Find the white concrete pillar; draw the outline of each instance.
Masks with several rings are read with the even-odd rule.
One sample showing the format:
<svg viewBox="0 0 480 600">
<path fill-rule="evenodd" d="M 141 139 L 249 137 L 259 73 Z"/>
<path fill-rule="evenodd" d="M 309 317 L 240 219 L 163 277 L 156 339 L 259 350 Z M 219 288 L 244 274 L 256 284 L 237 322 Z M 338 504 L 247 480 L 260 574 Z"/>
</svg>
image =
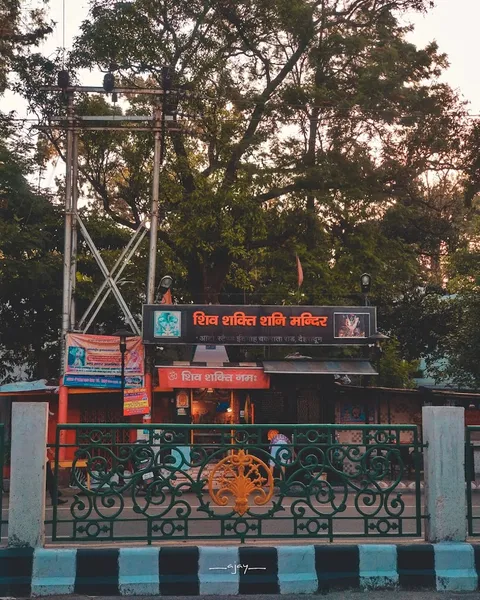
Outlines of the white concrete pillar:
<svg viewBox="0 0 480 600">
<path fill-rule="evenodd" d="M 426 541 L 433 543 L 450 541 L 455 542 L 465 542 L 467 533 L 466 520 L 465 466 L 465 431 L 464 408 L 456 407 L 443 407 L 425 406 L 422 411 L 423 429 L 423 442 L 428 445 L 424 450 L 425 500 L 425 513 L 431 517 L 425 522 L 425 535 Z"/>
<path fill-rule="evenodd" d="M 48 417 L 48 403 L 19 403 L 15 402 L 12 406 L 11 461 L 11 471 L 8 528 L 8 546 L 13 547 L 29 547 L 34 548 L 43 546 L 45 541 L 45 507 L 46 485 L 46 452 Z"/>
</svg>

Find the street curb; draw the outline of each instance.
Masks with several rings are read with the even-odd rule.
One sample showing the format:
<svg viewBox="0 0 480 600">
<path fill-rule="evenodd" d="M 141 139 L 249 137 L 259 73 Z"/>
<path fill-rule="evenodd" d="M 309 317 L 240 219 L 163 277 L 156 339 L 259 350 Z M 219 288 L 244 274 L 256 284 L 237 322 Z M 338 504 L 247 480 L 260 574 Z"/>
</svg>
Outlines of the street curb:
<svg viewBox="0 0 480 600">
<path fill-rule="evenodd" d="M 390 590 L 475 591 L 479 589 L 480 547 L 464 543 L 446 543 L 434 545 L 390 545 L 386 544 L 275 546 L 256 547 L 248 546 L 204 546 L 182 547 L 171 546 L 130 548 L 30 549 L 0 549 L 0 596 L 5 597 L 34 597 L 72 594 L 94 596 L 156 596 L 267 594 L 314 594 L 337 590 Z"/>
<path fill-rule="evenodd" d="M 435 559 L 437 590 L 446 591 L 469 591 L 478 589 L 478 577 L 475 566 L 475 555 L 473 547 L 466 544 L 453 544 L 439 544 L 434 547 L 435 553 Z"/>
</svg>

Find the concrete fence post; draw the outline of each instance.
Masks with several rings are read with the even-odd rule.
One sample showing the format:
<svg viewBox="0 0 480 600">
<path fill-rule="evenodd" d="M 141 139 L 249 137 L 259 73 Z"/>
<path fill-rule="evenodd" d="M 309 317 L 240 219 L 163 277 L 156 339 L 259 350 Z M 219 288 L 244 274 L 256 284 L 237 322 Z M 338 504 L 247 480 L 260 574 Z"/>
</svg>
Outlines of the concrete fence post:
<svg viewBox="0 0 480 600">
<path fill-rule="evenodd" d="M 13 547 L 27 547 L 34 548 L 43 546 L 45 541 L 46 469 L 45 471 L 48 416 L 48 403 L 12 403 L 11 461 L 11 472 L 8 529 L 8 546 Z"/>
<path fill-rule="evenodd" d="M 456 407 L 441 407 L 425 406 L 422 410 L 423 432 L 423 442 L 428 445 L 424 450 L 425 502 L 426 514 L 430 516 L 425 525 L 425 540 L 431 543 L 446 542 L 464 542 L 467 535 L 465 477 L 465 425 L 464 408 Z"/>
</svg>

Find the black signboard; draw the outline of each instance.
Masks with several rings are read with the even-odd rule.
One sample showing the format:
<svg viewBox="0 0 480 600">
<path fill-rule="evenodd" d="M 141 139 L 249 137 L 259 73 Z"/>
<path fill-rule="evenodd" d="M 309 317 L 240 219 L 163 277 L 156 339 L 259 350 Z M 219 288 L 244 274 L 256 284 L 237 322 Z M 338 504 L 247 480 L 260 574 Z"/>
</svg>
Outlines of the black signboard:
<svg viewBox="0 0 480 600">
<path fill-rule="evenodd" d="M 376 309 L 372 307 L 265 306 L 199 305 L 143 305 L 143 339 L 145 344 L 163 344 L 274 345 L 301 345 L 305 346 L 326 345 L 361 345 L 366 343 L 370 335 L 376 332 Z"/>
</svg>

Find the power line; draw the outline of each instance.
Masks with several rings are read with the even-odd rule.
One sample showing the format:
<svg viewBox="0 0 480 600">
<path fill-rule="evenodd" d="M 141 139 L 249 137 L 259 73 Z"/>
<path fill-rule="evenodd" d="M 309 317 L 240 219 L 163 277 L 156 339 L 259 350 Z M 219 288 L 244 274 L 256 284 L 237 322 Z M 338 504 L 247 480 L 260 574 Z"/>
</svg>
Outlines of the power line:
<svg viewBox="0 0 480 600">
<path fill-rule="evenodd" d="M 318 122 L 327 121 L 335 121 L 341 118 L 353 120 L 367 120 L 373 118 L 373 115 L 359 115 L 351 114 L 344 117 L 337 115 L 322 116 L 318 118 Z M 38 118 L 18 117 L 8 117 L 4 117 L 12 122 L 22 123 L 43 124 L 42 120 Z M 396 116 L 392 116 L 392 119 L 399 120 L 413 119 L 418 118 L 432 116 L 431 113 L 417 113 L 413 114 L 404 114 Z M 457 113 L 445 113 L 441 116 L 460 117 L 468 119 L 476 119 L 480 118 L 480 113 L 463 114 Z M 199 113 L 195 115 L 187 113 L 178 113 L 177 116 L 185 118 L 197 119 L 200 118 L 207 118 L 207 115 Z M 243 118 L 240 116 L 236 118 L 219 118 L 218 121 L 222 123 L 238 123 Z M 285 117 L 277 120 L 293 123 L 303 121 L 299 115 L 294 117 Z M 266 121 L 267 117 L 263 117 L 256 119 L 250 119 L 245 116 L 245 121 Z M 379 112 L 376 116 L 382 116 Z"/>
<path fill-rule="evenodd" d="M 62 32 L 63 36 L 62 49 L 62 64 L 63 68 L 65 68 L 65 64 L 66 42 L 66 0 L 63 0 L 63 19 Z"/>
</svg>

